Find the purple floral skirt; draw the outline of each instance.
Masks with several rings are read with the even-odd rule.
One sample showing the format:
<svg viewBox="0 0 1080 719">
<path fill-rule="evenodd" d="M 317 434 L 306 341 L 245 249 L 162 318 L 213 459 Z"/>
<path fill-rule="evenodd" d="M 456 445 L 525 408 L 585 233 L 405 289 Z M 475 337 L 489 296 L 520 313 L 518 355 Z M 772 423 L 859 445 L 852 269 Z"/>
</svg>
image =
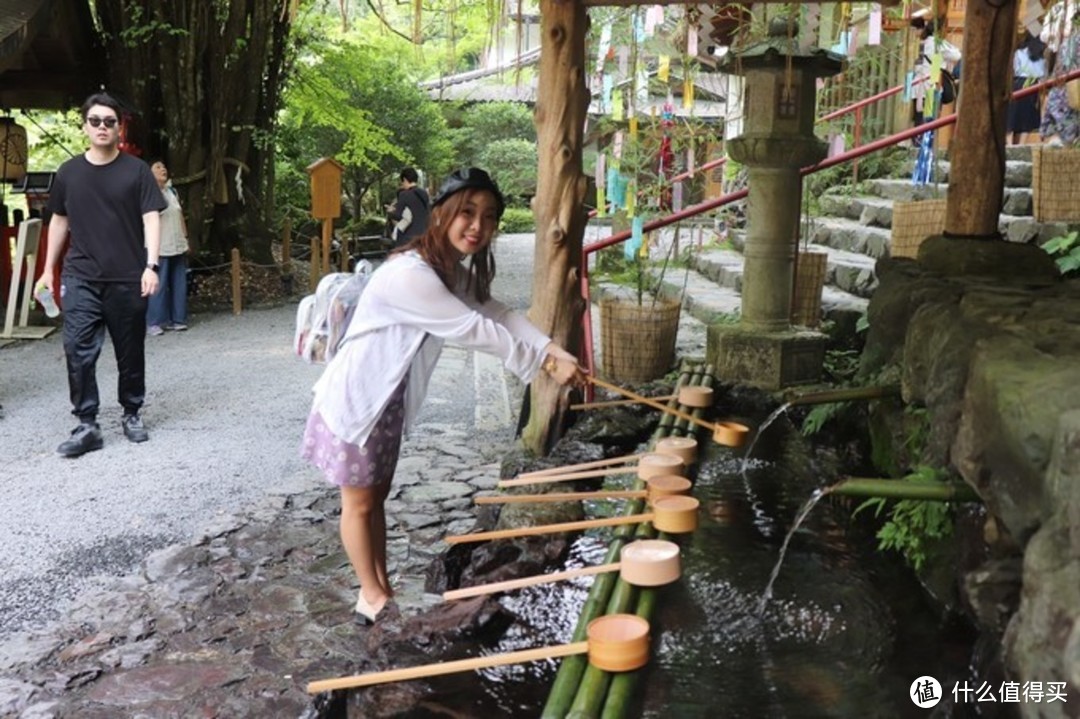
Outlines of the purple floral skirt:
<svg viewBox="0 0 1080 719">
<path fill-rule="evenodd" d="M 318 412 L 313 411 L 309 416 L 304 433 L 301 455 L 322 471 L 327 481 L 335 485 L 362 488 L 389 484 L 392 480 L 398 459 L 403 434 L 405 381 L 403 380 L 391 396 L 370 435 L 363 446 L 349 443 L 333 434 Z"/>
</svg>

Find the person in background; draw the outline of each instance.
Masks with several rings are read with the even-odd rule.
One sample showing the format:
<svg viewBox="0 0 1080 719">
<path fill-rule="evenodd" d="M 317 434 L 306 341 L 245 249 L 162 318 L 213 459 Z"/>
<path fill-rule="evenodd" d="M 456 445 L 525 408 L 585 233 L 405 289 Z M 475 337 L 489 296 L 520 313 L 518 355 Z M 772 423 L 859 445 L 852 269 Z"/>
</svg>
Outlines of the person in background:
<svg viewBox="0 0 1080 719">
<path fill-rule="evenodd" d="M 1046 46 L 1042 41 L 1025 30 L 1021 40 L 1014 53 L 1013 62 L 1013 87 L 1013 92 L 1038 83 L 1048 75 L 1045 56 Z M 1007 132 L 1011 137 L 1011 144 L 1016 145 L 1020 144 L 1026 134 L 1035 132 L 1039 129 L 1041 118 L 1038 93 L 1034 93 L 1018 99 L 1011 100 L 1008 107 L 1006 124 Z"/>
<path fill-rule="evenodd" d="M 415 168 L 407 167 L 402 169 L 399 175 L 400 184 L 396 200 L 393 204 L 386 206 L 389 219 L 393 226 L 391 233 L 391 239 L 395 247 L 400 247 L 414 238 L 420 236 L 428 227 L 431 201 L 426 190 L 418 185 L 419 177 Z"/>
<path fill-rule="evenodd" d="M 1041 138 L 1049 144 L 1063 145 L 1074 145 L 1080 138 L 1080 110 L 1072 108 L 1069 104 L 1065 84 L 1058 82 L 1048 93 L 1039 130 Z M 1057 51 L 1052 72 L 1052 77 L 1059 78 L 1080 68 L 1080 11 L 1073 15 L 1071 23 L 1071 31 Z"/>
<path fill-rule="evenodd" d="M 914 65 L 914 79 L 912 87 L 912 122 L 915 127 L 933 118 L 926 117 L 924 111 L 926 95 L 934 89 L 930 86 L 931 59 L 939 51 L 943 58 L 942 69 L 947 69 L 948 65 L 961 62 L 961 54 L 958 48 L 946 40 L 935 38 L 935 23 L 926 21 L 922 17 L 911 20 L 911 26 L 918 31 L 919 43 L 919 54 Z M 918 135 L 914 140 L 918 142 Z"/>
<path fill-rule="evenodd" d="M 371 276 L 338 352 L 314 387 L 314 397 L 303 438 L 301 455 L 322 471 L 327 480 L 341 489 L 340 537 L 360 585 L 355 611 L 365 622 L 373 622 L 392 595 L 386 567 L 386 521 L 384 507 L 396 466 L 403 433 L 416 416 L 445 341 L 500 357 L 505 367 L 527 383 L 542 371 L 561 385 L 582 383 L 585 377 L 574 358 L 518 313 L 489 296 L 495 269 L 491 243 L 506 204 L 495 182 L 481 169 L 456 170 L 443 184 L 434 201 L 432 223 L 424 233 L 396 251 Z"/>
<path fill-rule="evenodd" d="M 166 209 L 161 213 L 160 276 L 160 289 L 149 298 L 147 318 L 147 334 L 154 336 L 161 335 L 166 330 L 182 331 L 187 329 L 187 253 L 189 249 L 186 225 L 178 196 L 170 181 L 168 169 L 162 159 L 150 162 L 150 167 L 167 205 Z"/>
<path fill-rule="evenodd" d="M 38 283 L 52 293 L 54 271 L 66 247 L 62 268 L 60 299 L 64 310 L 63 337 L 72 410 L 80 423 L 56 450 L 61 456 L 73 458 L 103 447 L 103 436 L 97 419 L 100 404 L 95 368 L 108 330 L 117 360 L 119 402 L 123 409 L 122 430 L 131 442 L 144 442 L 150 438 L 139 413 L 145 400 L 145 342 L 147 299 L 158 289 L 160 213 L 167 205 L 148 165 L 119 149 L 121 105 L 106 92 L 89 96 L 80 109 L 84 130 L 91 145 L 86 152 L 63 163 L 56 174 L 47 205 L 50 215 L 46 261 Z"/>
</svg>

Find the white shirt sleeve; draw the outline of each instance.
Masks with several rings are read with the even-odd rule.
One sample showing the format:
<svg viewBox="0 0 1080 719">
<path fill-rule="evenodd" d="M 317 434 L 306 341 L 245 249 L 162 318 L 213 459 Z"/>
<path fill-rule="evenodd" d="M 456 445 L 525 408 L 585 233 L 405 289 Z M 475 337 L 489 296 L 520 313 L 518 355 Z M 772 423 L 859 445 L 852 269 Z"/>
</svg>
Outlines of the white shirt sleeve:
<svg viewBox="0 0 1080 719">
<path fill-rule="evenodd" d="M 377 289 L 379 302 L 372 309 L 378 311 L 381 304 L 391 313 L 395 322 L 411 325 L 435 336 L 473 350 L 482 351 L 501 358 L 505 367 L 527 383 L 536 375 L 543 360 L 543 351 L 551 340 L 521 316 L 508 310 L 503 304 L 493 300 L 482 310 L 469 304 L 446 287 L 432 268 L 424 262 L 403 257 L 392 261 L 406 263 L 385 277 L 385 281 L 367 289 Z"/>
</svg>

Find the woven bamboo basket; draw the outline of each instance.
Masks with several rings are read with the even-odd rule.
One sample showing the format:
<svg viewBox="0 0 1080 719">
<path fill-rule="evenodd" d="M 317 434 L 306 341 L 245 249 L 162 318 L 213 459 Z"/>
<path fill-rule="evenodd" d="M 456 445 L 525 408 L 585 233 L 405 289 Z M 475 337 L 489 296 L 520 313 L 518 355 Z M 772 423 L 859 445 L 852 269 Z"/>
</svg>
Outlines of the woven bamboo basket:
<svg viewBox="0 0 1080 719">
<path fill-rule="evenodd" d="M 616 300 L 604 300 L 600 305 L 602 368 L 605 376 L 613 382 L 644 382 L 663 376 L 674 365 L 676 340 L 681 306 L 679 302 L 658 299 L 655 304 L 648 300 L 640 304 Z"/>
<path fill-rule="evenodd" d="M 821 252 L 799 252 L 797 260 L 792 306 L 791 319 L 792 324 L 813 328 L 820 324 L 822 292 L 826 276 L 828 254 Z"/>
<path fill-rule="evenodd" d="M 1080 221 L 1080 148 L 1034 147 L 1032 151 L 1033 166 L 1032 170 L 1033 214 L 1037 222 L 1073 222 Z"/>
<path fill-rule="evenodd" d="M 890 256 L 895 257 L 916 258 L 919 246 L 927 237 L 942 234 L 945 228 L 946 199 L 934 199 L 936 200 L 902 201 L 895 202 L 893 206 L 891 227 Z"/>
</svg>

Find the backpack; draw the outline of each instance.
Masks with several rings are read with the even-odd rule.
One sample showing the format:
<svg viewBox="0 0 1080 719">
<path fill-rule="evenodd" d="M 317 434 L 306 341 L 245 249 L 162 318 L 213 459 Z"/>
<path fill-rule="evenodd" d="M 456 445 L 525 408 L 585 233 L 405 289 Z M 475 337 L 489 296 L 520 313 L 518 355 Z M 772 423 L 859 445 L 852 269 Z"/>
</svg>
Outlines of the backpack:
<svg viewBox="0 0 1080 719">
<path fill-rule="evenodd" d="M 321 279 L 314 294 L 306 296 L 298 304 L 293 348 L 296 354 L 307 363 L 323 364 L 332 359 L 339 350 L 360 298 L 373 270 L 373 265 L 365 260 L 357 261 L 354 273 L 331 273 Z"/>
</svg>

